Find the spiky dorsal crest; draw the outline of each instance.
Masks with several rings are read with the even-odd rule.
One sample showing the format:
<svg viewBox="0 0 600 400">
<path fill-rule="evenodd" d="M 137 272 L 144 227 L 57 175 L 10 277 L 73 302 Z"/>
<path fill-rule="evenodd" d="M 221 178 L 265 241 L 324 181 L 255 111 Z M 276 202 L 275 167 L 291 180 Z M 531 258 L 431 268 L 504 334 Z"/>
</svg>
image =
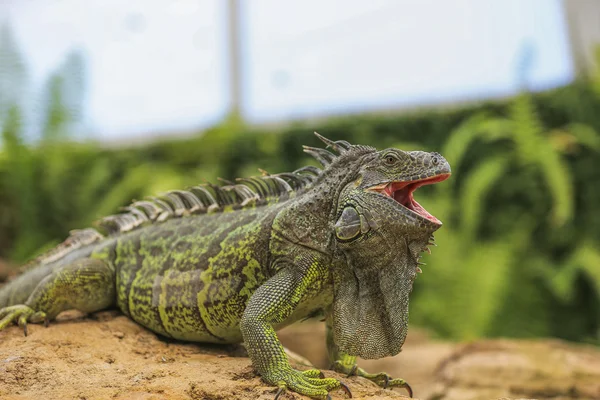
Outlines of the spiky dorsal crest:
<svg viewBox="0 0 600 400">
<path fill-rule="evenodd" d="M 104 238 L 99 232 L 92 228 L 85 228 L 87 229 L 76 230 L 72 230 L 68 238 L 63 242 L 57 246 L 45 253 L 27 263 L 20 268 L 20 272 L 22 273 L 31 268 L 41 264 L 49 264 L 62 258 L 66 255 L 77 249 L 94 243 L 103 239 Z"/>
<path fill-rule="evenodd" d="M 105 217 L 96 222 L 97 226 L 109 236 L 115 235 L 133 230 L 145 224 L 159 223 L 168 219 L 185 217 L 189 215 L 222 212 L 228 209 L 235 210 L 250 206 L 261 206 L 273 201 L 284 200 L 304 192 L 323 174 L 323 170 L 314 166 L 305 166 L 292 172 L 272 174 L 260 169 L 262 176 L 236 179 L 236 183 L 220 179 L 225 185 L 217 185 L 208 183 L 192 187 L 185 190 L 173 190 L 159 196 L 137 201 L 122 209 L 120 213 Z M 50 263 L 56 261 L 75 250 L 100 241 L 106 237 L 93 228 L 71 231 L 70 236 L 62 243 L 55 248 L 25 265 L 27 266 Z M 338 154 L 331 153 L 327 150 L 305 146 L 304 151 L 312 155 L 326 168 L 340 156 L 348 152 L 370 150 L 375 149 L 367 146 L 354 146 L 345 141 L 332 141 L 315 132 L 315 135 Z"/>
<path fill-rule="evenodd" d="M 324 137 L 315 131 L 314 133 L 317 137 L 327 145 L 326 147 L 334 150 L 337 154 L 332 153 L 326 149 L 317 148 L 308 146 L 303 146 L 304 151 L 312 156 L 321 163 L 323 167 L 327 167 L 337 160 L 346 155 L 359 153 L 376 151 L 375 147 L 360 145 L 352 145 L 348 142 L 343 140 L 333 141 Z"/>
<path fill-rule="evenodd" d="M 267 204 L 273 200 L 284 200 L 305 191 L 324 171 L 314 166 L 306 166 L 289 173 L 270 174 L 263 170 L 259 170 L 262 175 L 257 177 L 238 178 L 236 183 L 221 179 L 225 184 L 221 186 L 209 183 L 196 186 L 183 190 L 176 190 L 170 191 L 160 196 L 134 202 L 130 205 L 122 209 L 123 213 L 107 216 L 97 222 L 97 226 L 110 235 L 127 232 L 147 223 L 154 223 L 193 214 L 199 214 L 223 211 L 228 207 L 233 210 L 243 208 L 247 206 L 259 206 Z M 304 151 L 312 155 L 326 168 L 340 156 L 348 152 L 363 151 L 371 151 L 376 149 L 368 146 L 356 146 L 344 141 L 332 141 L 315 132 L 317 137 L 339 154 L 334 154 L 325 149 L 304 146 Z"/>
<path fill-rule="evenodd" d="M 222 186 L 208 183 L 192 187 L 185 190 L 172 190 L 162 195 L 135 202 L 122 209 L 122 213 L 108 216 L 99 220 L 96 224 L 110 235 L 127 232 L 147 223 L 161 222 L 169 219 L 183 217 L 188 215 L 221 212 L 228 208 L 232 210 L 240 209 L 249 206 L 262 206 L 276 199 L 286 199 L 303 190 L 318 176 L 303 169 L 288 173 L 271 175 L 264 172 L 261 177 L 237 178 L 237 183 L 229 183 Z"/>
<path fill-rule="evenodd" d="M 218 212 L 223 211 L 227 208 L 235 210 L 250 206 L 259 206 L 267 204 L 273 200 L 284 200 L 304 191 L 322 174 L 322 170 L 313 166 L 306 166 L 289 173 L 270 174 L 263 170 L 259 170 L 262 176 L 245 178 L 238 178 L 236 183 L 220 179 L 226 185 L 217 185 L 209 183 L 196 186 L 183 190 L 176 190 L 170 191 L 160 196 L 134 202 L 130 205 L 122 209 L 123 213 L 107 216 L 96 222 L 98 226 L 109 235 L 127 232 L 145 224 L 159 222 L 188 215 Z M 314 156 L 325 167 L 332 163 L 338 156 L 361 146 L 354 146 L 345 141 L 332 141 L 315 132 L 317 137 L 340 155 L 333 154 L 327 150 L 305 146 L 304 151 Z"/>
<path fill-rule="evenodd" d="M 349 150 L 353 147 L 351 144 L 346 141 L 342 140 L 338 141 L 333 141 L 324 137 L 317 132 L 315 130 L 314 134 L 329 147 L 330 147 L 335 151 L 341 154 Z"/>
</svg>

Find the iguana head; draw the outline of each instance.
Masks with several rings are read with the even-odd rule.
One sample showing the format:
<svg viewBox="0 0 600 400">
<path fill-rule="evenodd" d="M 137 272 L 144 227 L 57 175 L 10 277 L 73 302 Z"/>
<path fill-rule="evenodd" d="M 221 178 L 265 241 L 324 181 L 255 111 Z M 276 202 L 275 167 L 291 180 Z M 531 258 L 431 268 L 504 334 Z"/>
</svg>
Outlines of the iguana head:
<svg viewBox="0 0 600 400">
<path fill-rule="evenodd" d="M 324 177 L 331 171 L 344 167 L 347 171 L 337 196 L 331 222 L 334 246 L 334 260 L 333 264 L 334 290 L 333 318 L 334 340 L 338 347 L 347 353 L 365 358 L 379 358 L 397 354 L 401 349 L 407 332 L 409 295 L 416 275 L 420 270 L 418 261 L 422 252 L 428 249 L 433 232 L 441 227 L 441 222 L 422 207 L 414 198 L 414 191 L 422 186 L 440 182 L 450 177 L 450 165 L 440 154 L 417 151 L 408 152 L 392 148 L 379 151 L 368 146 L 353 146 L 345 142 L 334 142 L 321 138 L 331 147 L 340 153 L 323 172 Z"/>
<path fill-rule="evenodd" d="M 359 194 L 376 193 L 387 198 L 390 203 L 397 205 L 396 216 L 401 218 L 402 225 L 417 225 L 433 232 L 441 226 L 441 221 L 432 215 L 419 204 L 414 198 L 414 191 L 420 187 L 440 182 L 450 177 L 450 167 L 448 163 L 440 154 L 420 151 L 414 151 L 408 152 L 393 148 L 380 151 L 375 151 L 369 156 L 364 157 L 363 164 L 358 170 L 358 177 L 342 191 L 342 200 L 346 196 L 352 197 Z M 338 238 L 344 240 L 344 235 L 353 234 L 348 232 L 342 233 L 341 228 L 346 226 L 343 219 L 336 224 Z"/>
</svg>

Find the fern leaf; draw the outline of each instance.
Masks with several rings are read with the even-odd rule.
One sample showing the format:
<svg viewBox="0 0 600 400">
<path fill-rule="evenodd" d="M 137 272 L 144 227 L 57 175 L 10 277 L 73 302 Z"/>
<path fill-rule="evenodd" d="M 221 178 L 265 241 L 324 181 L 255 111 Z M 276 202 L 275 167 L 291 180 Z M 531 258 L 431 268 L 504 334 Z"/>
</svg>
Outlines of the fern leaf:
<svg viewBox="0 0 600 400">
<path fill-rule="evenodd" d="M 538 145 L 538 154 L 536 162 L 538 168 L 544 179 L 552 198 L 552 212 L 551 221 L 556 226 L 560 226 L 569 221 L 573 215 L 573 206 L 574 202 L 573 195 L 573 184 L 569 169 L 556 150 L 546 141 L 540 141 Z"/>
<path fill-rule="evenodd" d="M 528 93 L 522 93 L 514 99 L 509 108 L 510 118 L 513 124 L 512 136 L 513 140 L 517 147 L 517 154 L 521 163 L 528 165 L 534 162 L 538 153 L 538 146 L 539 142 L 545 140 L 542 136 L 543 128 L 542 124 L 539 118 L 531 97 Z"/>
<path fill-rule="evenodd" d="M 596 151 L 600 151 L 600 135 L 591 127 L 587 125 L 578 123 L 573 123 L 568 125 L 565 129 L 565 131 L 572 135 L 579 143 L 591 149 Z"/>
<path fill-rule="evenodd" d="M 573 263 L 577 264 L 579 267 L 591 281 L 595 289 L 598 296 L 600 296 L 600 251 L 597 250 L 597 246 L 590 243 L 585 243 L 577 250 L 573 257 Z"/>
<path fill-rule="evenodd" d="M 485 113 L 479 113 L 468 119 L 457 128 L 451 132 L 442 150 L 443 155 L 450 163 L 455 171 L 459 169 L 465 154 L 471 144 L 481 137 L 483 134 L 480 129 L 481 124 L 488 120 L 492 117 Z"/>
<path fill-rule="evenodd" d="M 490 192 L 493 186 L 507 169 L 508 161 L 506 158 L 498 156 L 490 159 L 482 163 L 466 178 L 463 190 L 461 190 L 461 200 L 460 200 L 462 216 L 461 221 L 461 232 L 468 238 L 474 238 L 478 227 L 478 223 L 481 219 L 485 203 L 485 195 Z"/>
</svg>

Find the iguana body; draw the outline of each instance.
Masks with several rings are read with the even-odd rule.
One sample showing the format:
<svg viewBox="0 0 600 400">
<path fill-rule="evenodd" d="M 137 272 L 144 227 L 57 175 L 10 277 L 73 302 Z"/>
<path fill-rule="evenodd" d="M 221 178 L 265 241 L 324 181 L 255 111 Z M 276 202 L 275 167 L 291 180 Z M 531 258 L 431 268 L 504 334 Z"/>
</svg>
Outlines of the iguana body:
<svg viewBox="0 0 600 400">
<path fill-rule="evenodd" d="M 355 367 L 355 357 L 378 358 L 399 353 L 406 334 L 409 294 L 418 269 L 418 259 L 441 224 L 412 200 L 412 191 L 420 185 L 438 182 L 449 176 L 450 167 L 438 153 L 410 152 L 390 149 L 379 152 L 368 146 L 354 146 L 321 138 L 341 155 L 335 155 L 323 149 L 305 148 L 326 166 L 323 171 L 311 166 L 291 173 L 242 180 L 238 185 L 195 187 L 188 191 L 174 191 L 158 199 L 133 203 L 128 212 L 100 220 L 100 226 L 109 233 L 105 236 L 92 229 L 77 231 L 55 250 L 35 261 L 29 269 L 0 291 L 0 330 L 14 321 L 25 327 L 27 322 L 49 321 L 68 308 L 91 312 L 115 305 L 136 322 L 162 335 L 182 340 L 219 343 L 245 342 L 252 363 L 266 382 L 313 397 L 323 397 L 342 384 L 334 378 L 323 378 L 317 370 L 300 372 L 291 368 L 274 330 L 300 319 L 322 313 L 327 317 L 329 354 L 336 371 L 356 373 L 384 385 L 406 385 L 402 379 L 390 380 L 386 374 L 371 375 Z"/>
</svg>

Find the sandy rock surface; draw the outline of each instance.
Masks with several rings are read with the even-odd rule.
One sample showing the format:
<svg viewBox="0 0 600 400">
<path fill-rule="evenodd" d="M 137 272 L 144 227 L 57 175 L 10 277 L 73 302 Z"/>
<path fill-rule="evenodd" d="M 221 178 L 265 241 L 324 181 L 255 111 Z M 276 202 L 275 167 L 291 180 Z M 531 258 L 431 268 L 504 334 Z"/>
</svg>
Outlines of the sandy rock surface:
<svg viewBox="0 0 600 400">
<path fill-rule="evenodd" d="M 434 389 L 431 396 L 436 399 L 447 400 L 493 399 L 506 397 L 562 400 L 573 399 L 600 399 L 600 348 L 595 346 L 570 344 L 557 340 L 529 340 L 525 341 L 497 340 L 472 343 L 462 346 L 440 364 L 435 373 Z"/>
<path fill-rule="evenodd" d="M 117 399 L 150 400 L 167 399 L 244 400 L 273 399 L 276 389 L 264 383 L 254 372 L 243 348 L 239 346 L 216 346 L 169 342 L 162 339 L 117 312 L 102 312 L 87 318 L 72 319 L 51 324 L 48 328 L 38 325 L 29 325 L 29 337 L 24 337 L 21 329 L 15 326 L 0 332 L 0 399 Z M 354 394 L 354 398 L 374 400 L 387 399 L 402 399 L 402 395 L 380 389 L 369 381 L 354 378 L 344 379 Z M 279 399 L 300 399 L 305 398 L 296 394 L 288 393 Z M 335 399 L 346 398 L 342 390 L 332 393 Z M 326 376 L 342 377 L 330 371 L 325 371 Z"/>
<path fill-rule="evenodd" d="M 276 390 L 263 382 L 255 374 L 242 346 L 215 346 L 165 341 L 117 312 L 110 311 L 95 314 L 85 318 L 71 313 L 49 327 L 30 325 L 28 337 L 24 337 L 19 327 L 12 327 L 0 333 L 0 399 L 170 399 L 245 400 L 273 399 Z M 411 383 L 417 398 L 432 400 L 518 398 L 561 399 L 600 399 L 600 349 L 590 346 L 571 345 L 558 341 L 485 341 L 462 345 L 432 341 L 416 329 L 412 329 L 403 351 L 399 356 L 377 361 L 360 361 L 361 366 L 372 372 L 385 371 L 395 377 L 402 377 Z M 282 330 L 280 336 L 287 347 L 301 354 L 317 366 L 326 367 L 323 324 L 307 322 Z M 339 377 L 351 388 L 355 399 L 403 399 L 406 392 L 383 390 L 363 378 L 347 378 L 326 370 L 325 375 Z M 306 399 L 294 393 L 286 393 L 281 399 Z M 334 399 L 346 398 L 342 390 L 331 393 Z"/>
<path fill-rule="evenodd" d="M 367 371 L 372 373 L 385 372 L 394 378 L 401 378 L 409 382 L 414 392 L 415 398 L 428 399 L 433 392 L 432 378 L 436 369 L 441 362 L 451 355 L 458 345 L 454 343 L 434 341 L 422 330 L 416 329 L 411 327 L 401 353 L 397 356 L 378 360 L 359 360 L 359 365 Z M 327 369 L 329 365 L 325 343 L 325 328 L 324 323 L 308 322 L 293 325 L 282 330 L 278 333 L 281 340 L 286 347 L 296 353 L 305 356 L 315 367 Z M 398 393 L 406 395 L 406 392 L 398 389 Z"/>
<path fill-rule="evenodd" d="M 393 377 L 401 377 L 411 384 L 416 397 L 428 400 L 455 400 L 516 399 L 546 399 L 550 400 L 583 399 L 600 399 L 600 347 L 569 343 L 563 341 L 546 339 L 532 340 L 485 340 L 464 344 L 437 341 L 431 340 L 425 332 L 411 328 L 402 352 L 394 357 L 378 360 L 362 360 L 358 363 L 369 372 L 385 371 Z M 288 348 L 305 356 L 315 365 L 322 368 L 328 366 L 324 342 L 325 332 L 324 326 L 306 322 L 280 331 L 280 336 Z"/>
</svg>

